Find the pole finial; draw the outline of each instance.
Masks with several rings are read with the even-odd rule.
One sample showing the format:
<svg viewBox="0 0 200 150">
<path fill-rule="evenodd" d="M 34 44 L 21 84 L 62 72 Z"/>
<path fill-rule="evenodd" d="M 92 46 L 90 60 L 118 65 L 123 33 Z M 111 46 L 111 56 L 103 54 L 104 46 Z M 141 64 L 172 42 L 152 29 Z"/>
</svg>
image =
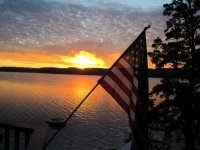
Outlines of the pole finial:
<svg viewBox="0 0 200 150">
<path fill-rule="evenodd" d="M 151 27 L 151 23 L 146 27 L 144 28 L 144 32 L 145 31 Z"/>
</svg>

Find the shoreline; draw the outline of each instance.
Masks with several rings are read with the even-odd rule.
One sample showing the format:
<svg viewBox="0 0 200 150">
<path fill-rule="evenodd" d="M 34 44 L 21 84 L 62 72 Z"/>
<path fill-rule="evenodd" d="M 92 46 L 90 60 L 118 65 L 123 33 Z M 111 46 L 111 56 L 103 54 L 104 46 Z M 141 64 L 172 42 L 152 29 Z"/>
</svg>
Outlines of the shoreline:
<svg viewBox="0 0 200 150">
<path fill-rule="evenodd" d="M 79 75 L 92 75 L 101 76 L 105 74 L 108 70 L 107 68 L 86 68 L 82 69 L 78 68 L 55 68 L 51 67 L 41 68 L 34 68 L 16 67 L 0 67 L 0 72 L 13 72 L 30 73 L 38 73 L 55 74 L 62 74 Z M 181 70 L 165 69 L 148 69 L 148 77 L 151 78 L 164 78 L 168 77 L 177 78 L 184 77 L 180 74 Z"/>
</svg>

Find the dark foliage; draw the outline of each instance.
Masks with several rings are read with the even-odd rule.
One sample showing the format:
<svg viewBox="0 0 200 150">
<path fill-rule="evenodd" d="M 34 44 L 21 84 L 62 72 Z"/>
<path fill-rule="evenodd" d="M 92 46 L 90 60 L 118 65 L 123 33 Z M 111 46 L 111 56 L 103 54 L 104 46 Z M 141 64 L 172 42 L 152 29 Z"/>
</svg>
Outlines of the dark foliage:
<svg viewBox="0 0 200 150">
<path fill-rule="evenodd" d="M 154 87 L 150 94 L 150 98 L 153 103 L 151 110 L 151 121 L 150 125 L 151 137 L 151 143 L 152 149 L 180 149 L 191 150 L 200 149 L 200 0 L 174 0 L 170 3 L 164 5 L 164 10 L 163 15 L 168 17 L 168 21 L 166 23 L 167 27 L 164 31 L 166 38 L 163 40 L 159 38 L 155 39 L 152 45 L 154 51 L 149 54 L 153 63 L 160 69 L 161 68 L 169 67 L 176 72 L 178 72 L 176 77 L 172 78 L 166 75 L 162 80 L 160 84 Z"/>
</svg>

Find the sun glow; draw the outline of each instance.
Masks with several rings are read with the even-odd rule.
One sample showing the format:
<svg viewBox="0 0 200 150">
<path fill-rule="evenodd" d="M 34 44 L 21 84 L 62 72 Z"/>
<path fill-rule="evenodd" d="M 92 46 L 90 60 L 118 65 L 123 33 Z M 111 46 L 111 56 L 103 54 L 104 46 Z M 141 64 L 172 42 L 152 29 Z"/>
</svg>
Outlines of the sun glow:
<svg viewBox="0 0 200 150">
<path fill-rule="evenodd" d="M 67 62 L 65 63 L 70 64 L 70 66 L 76 67 L 79 68 L 96 68 L 105 67 L 105 63 L 104 62 L 101 58 L 97 58 L 95 54 L 90 53 L 86 51 L 79 51 L 81 52 L 77 53 L 73 56 L 72 57 L 68 56 L 64 56 L 62 57 L 62 61 Z"/>
</svg>

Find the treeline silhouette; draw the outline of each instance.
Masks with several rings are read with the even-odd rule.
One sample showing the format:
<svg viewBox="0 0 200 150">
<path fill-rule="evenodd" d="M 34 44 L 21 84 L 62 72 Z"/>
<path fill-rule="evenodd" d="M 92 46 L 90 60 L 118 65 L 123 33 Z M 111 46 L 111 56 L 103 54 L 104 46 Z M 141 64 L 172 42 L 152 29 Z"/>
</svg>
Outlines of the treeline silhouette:
<svg viewBox="0 0 200 150">
<path fill-rule="evenodd" d="M 17 72 L 42 73 L 62 74 L 71 74 L 88 75 L 104 75 L 108 69 L 104 68 L 85 68 L 83 69 L 71 67 L 69 68 L 55 68 L 51 67 L 39 68 L 35 68 L 17 67 L 0 67 L 0 71 L 3 72 Z M 186 76 L 186 73 L 182 73 L 182 70 L 168 69 L 149 69 L 148 72 L 149 77 L 161 78 L 172 77 L 176 77 L 182 75 Z"/>
<path fill-rule="evenodd" d="M 34 68 L 18 67 L 0 67 L 0 71 L 3 72 L 19 72 L 40 73 L 44 73 L 61 74 L 72 74 L 89 75 L 103 75 L 107 70 L 108 69 L 100 68 L 86 68 L 82 69 L 70 67 L 71 68 L 55 68 L 51 67 L 39 68 Z"/>
</svg>

